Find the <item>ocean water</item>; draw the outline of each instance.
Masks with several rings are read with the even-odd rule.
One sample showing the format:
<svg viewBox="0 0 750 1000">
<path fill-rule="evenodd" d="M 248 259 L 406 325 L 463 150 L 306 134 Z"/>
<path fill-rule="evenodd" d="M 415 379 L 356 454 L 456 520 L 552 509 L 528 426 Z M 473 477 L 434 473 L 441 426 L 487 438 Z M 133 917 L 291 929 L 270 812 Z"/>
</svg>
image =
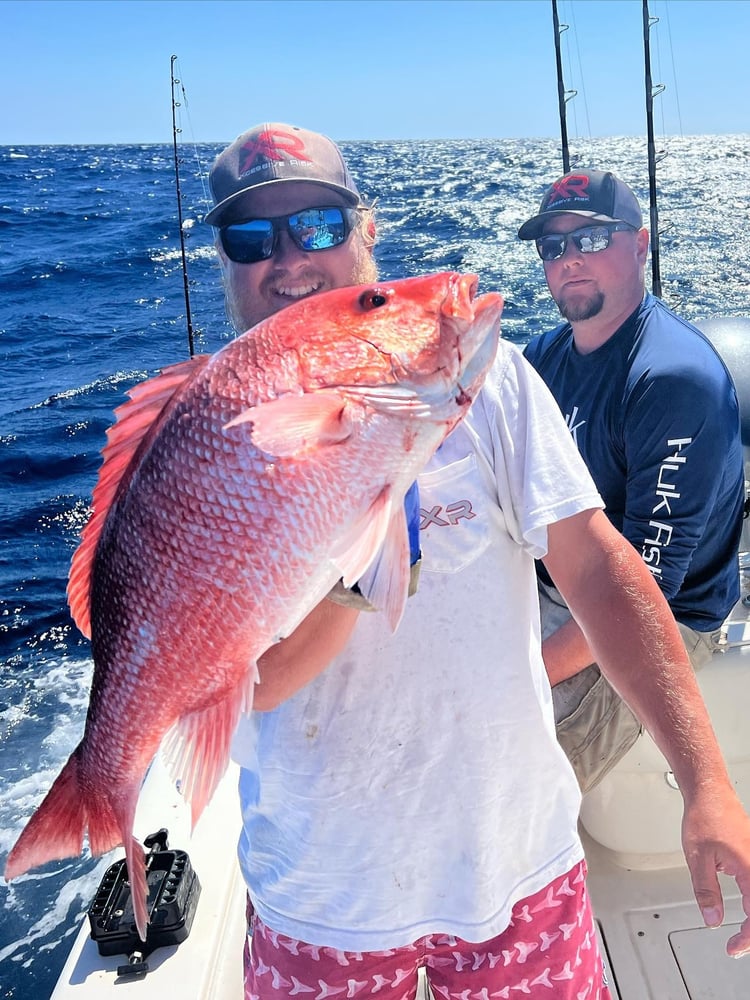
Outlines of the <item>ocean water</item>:
<svg viewBox="0 0 750 1000">
<path fill-rule="evenodd" d="M 87 515 L 106 429 L 127 388 L 165 365 L 188 357 L 172 146 L 0 147 L 0 358 L 0 478 L 0 866 L 31 813 L 82 735 L 92 665 L 88 646 L 69 618 L 65 594 L 69 562 Z M 562 171 L 558 145 L 552 140 L 342 142 L 364 197 L 376 200 L 380 235 L 377 254 L 382 277 L 395 278 L 448 269 L 476 272 L 482 290 L 499 289 L 506 299 L 503 335 L 519 344 L 557 321 L 534 249 L 516 239 L 517 226 L 534 211 L 546 184 Z M 750 314 L 746 269 L 750 248 L 750 135 L 668 138 L 658 173 L 663 299 L 688 318 Z M 96 860 L 84 857 L 50 864 L 0 888 L 0 999 L 41 1000 L 49 996 L 101 875 L 111 858 Z M 215 351 L 233 335 L 226 321 L 210 229 L 199 221 L 207 208 L 205 173 L 219 146 L 183 147 L 180 168 L 192 314 L 198 351 Z M 593 139 L 573 165 L 613 168 L 631 183 L 647 207 L 646 141 L 639 138 Z"/>
</svg>

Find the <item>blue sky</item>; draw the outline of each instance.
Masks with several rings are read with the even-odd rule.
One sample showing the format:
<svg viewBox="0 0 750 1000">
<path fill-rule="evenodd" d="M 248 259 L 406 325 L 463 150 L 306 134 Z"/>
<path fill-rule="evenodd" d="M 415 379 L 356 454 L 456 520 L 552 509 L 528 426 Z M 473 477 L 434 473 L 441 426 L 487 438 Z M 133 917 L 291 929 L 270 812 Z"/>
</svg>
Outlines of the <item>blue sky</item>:
<svg viewBox="0 0 750 1000">
<path fill-rule="evenodd" d="M 0 62 L 0 146 L 40 143 L 171 142 L 170 56 L 175 53 L 189 108 L 182 120 L 186 140 L 227 141 L 257 121 L 289 121 L 323 131 L 338 139 L 379 138 L 556 137 L 559 133 L 551 0 L 320 0 L 228 0 L 122 0 L 71 2 L 64 0 L 0 0 L 3 52 Z M 650 13 L 660 19 L 651 36 L 654 83 L 666 83 L 667 91 L 656 103 L 656 135 L 750 132 L 749 0 L 650 0 Z M 643 134 L 645 128 L 641 0 L 559 0 L 560 18 L 571 27 L 562 37 L 566 85 L 580 93 L 568 106 L 570 137 Z"/>
</svg>

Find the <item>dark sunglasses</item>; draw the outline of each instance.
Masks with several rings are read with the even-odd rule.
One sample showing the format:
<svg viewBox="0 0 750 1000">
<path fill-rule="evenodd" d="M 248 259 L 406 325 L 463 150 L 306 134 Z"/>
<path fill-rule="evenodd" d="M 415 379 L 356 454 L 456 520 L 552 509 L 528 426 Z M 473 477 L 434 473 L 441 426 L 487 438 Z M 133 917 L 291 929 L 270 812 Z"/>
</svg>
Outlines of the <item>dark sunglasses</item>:
<svg viewBox="0 0 750 1000">
<path fill-rule="evenodd" d="M 613 232 L 624 231 L 636 232 L 635 228 L 625 223 L 613 223 L 585 227 L 572 232 L 557 234 L 547 234 L 536 239 L 536 247 L 540 258 L 544 261 L 550 261 L 558 259 L 564 255 L 569 241 L 573 243 L 582 254 L 595 253 L 605 250 L 609 246 Z"/>
<path fill-rule="evenodd" d="M 332 207 L 313 207 L 284 216 L 252 219 L 224 226 L 220 230 L 220 240 L 225 253 L 231 261 L 244 264 L 250 264 L 271 258 L 276 249 L 279 232 L 284 228 L 296 246 L 306 252 L 331 249 L 344 243 L 355 226 L 357 219 L 357 210 L 352 208 Z"/>
</svg>

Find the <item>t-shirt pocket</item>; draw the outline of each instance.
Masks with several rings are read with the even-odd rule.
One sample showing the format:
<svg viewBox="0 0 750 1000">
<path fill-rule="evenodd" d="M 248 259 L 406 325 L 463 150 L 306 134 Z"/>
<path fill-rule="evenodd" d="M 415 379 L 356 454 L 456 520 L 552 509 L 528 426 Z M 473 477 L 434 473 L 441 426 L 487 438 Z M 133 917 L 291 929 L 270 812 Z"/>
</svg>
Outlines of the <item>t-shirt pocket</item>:
<svg viewBox="0 0 750 1000">
<path fill-rule="evenodd" d="M 487 549 L 491 540 L 490 507 L 492 502 L 477 464 L 476 455 L 472 453 L 437 469 L 423 472 L 418 479 L 420 496 L 421 522 L 420 540 L 422 551 L 422 572 L 455 573 L 467 567 Z"/>
</svg>

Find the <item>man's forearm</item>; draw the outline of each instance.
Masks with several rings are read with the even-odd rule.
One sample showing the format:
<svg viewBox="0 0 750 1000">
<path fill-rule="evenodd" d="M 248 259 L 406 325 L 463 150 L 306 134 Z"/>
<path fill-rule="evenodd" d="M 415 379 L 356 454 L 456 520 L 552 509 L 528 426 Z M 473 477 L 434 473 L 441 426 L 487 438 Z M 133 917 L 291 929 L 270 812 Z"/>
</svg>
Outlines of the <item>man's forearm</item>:
<svg viewBox="0 0 750 1000">
<path fill-rule="evenodd" d="M 571 618 L 542 642 L 542 653 L 550 684 L 553 686 L 578 673 L 594 662 L 590 648 L 582 631 L 575 621 Z"/>
<path fill-rule="evenodd" d="M 635 551 L 608 523 L 603 516 L 579 516 L 590 523 L 578 539 L 575 532 L 557 546 L 548 568 L 587 638 L 594 660 L 651 734 L 668 761 L 684 794 L 689 794 L 705 781 L 729 780 L 703 699 L 674 618 L 651 574 Z M 603 544 L 590 549 L 586 536 L 593 526 L 592 538 L 598 537 Z M 557 534 L 555 525 L 550 530 L 550 540 Z"/>
<path fill-rule="evenodd" d="M 259 658 L 258 665 L 260 683 L 256 685 L 253 708 L 262 711 L 272 710 L 320 674 L 343 649 L 352 633 L 360 611 L 350 607 L 345 607 L 324 599 L 300 624 L 291 635 L 272 646 Z"/>
</svg>

